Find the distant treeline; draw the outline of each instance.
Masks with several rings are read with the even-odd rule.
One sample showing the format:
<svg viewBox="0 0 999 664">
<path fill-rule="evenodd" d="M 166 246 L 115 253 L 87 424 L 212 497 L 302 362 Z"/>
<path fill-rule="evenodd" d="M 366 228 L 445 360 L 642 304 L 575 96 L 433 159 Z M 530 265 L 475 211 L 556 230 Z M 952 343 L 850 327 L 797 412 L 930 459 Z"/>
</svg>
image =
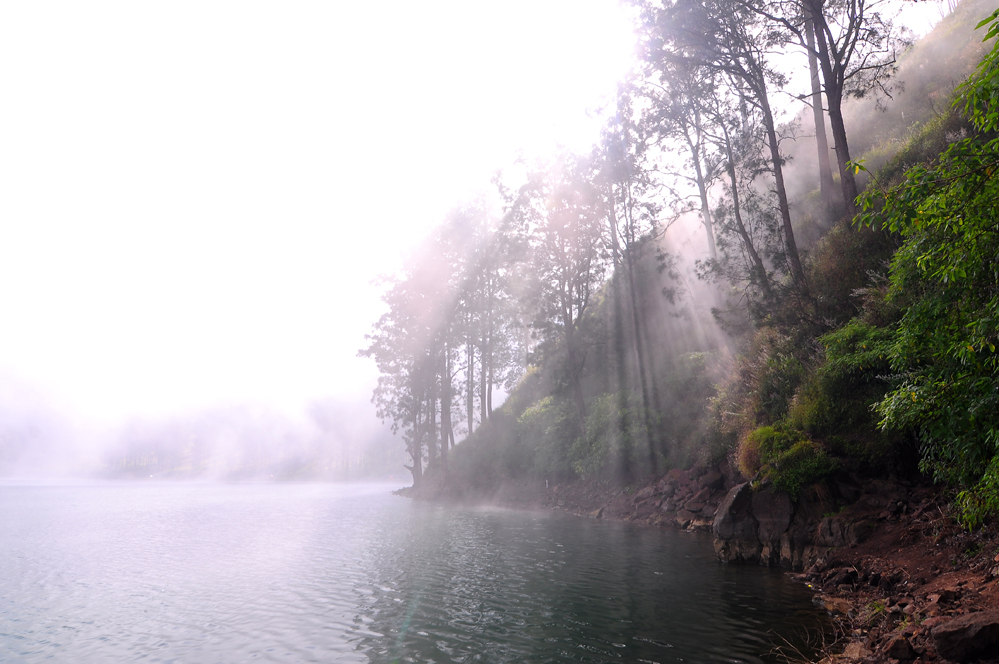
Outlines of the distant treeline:
<svg viewBox="0 0 999 664">
<path fill-rule="evenodd" d="M 730 459 L 748 479 L 792 491 L 835 472 L 892 474 L 923 471 L 963 489 L 960 500 L 969 525 L 999 507 L 996 354 L 999 296 L 995 224 L 996 86 L 991 54 L 970 81 L 954 92 L 989 50 L 974 29 L 992 8 L 967 0 L 914 47 L 892 19 L 895 3 L 884 1 L 632 0 L 639 50 L 638 65 L 609 108 L 601 140 L 585 155 L 565 151 L 496 178 L 495 195 L 456 207 L 399 274 L 388 280 L 387 313 L 377 322 L 362 353 L 375 359 L 382 375 L 373 400 L 406 440 L 414 482 L 452 491 L 485 490 L 507 478 L 592 478 L 625 484 L 677 465 Z M 492 407 L 497 389 L 513 390 L 501 409 Z M 681 235 L 697 218 L 703 239 Z M 792 88 L 794 70 L 808 71 L 800 89 Z"/>
<path fill-rule="evenodd" d="M 334 402 L 319 402 L 310 407 L 306 423 L 294 422 L 276 412 L 247 406 L 213 410 L 173 419 L 132 423 L 123 430 L 116 441 L 107 447 L 103 455 L 103 472 L 113 477 L 304 480 L 309 479 L 337 480 L 385 477 L 400 473 L 402 460 L 398 443 L 387 429 L 368 426 L 358 420 L 347 405 Z"/>
</svg>

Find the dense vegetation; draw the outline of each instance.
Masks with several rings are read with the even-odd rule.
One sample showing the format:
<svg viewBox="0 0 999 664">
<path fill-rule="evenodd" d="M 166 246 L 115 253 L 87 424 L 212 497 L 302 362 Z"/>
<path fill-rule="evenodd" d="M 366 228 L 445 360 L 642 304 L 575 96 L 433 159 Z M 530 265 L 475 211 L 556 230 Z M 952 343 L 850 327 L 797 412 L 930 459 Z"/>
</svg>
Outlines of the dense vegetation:
<svg viewBox="0 0 999 664">
<path fill-rule="evenodd" d="M 840 471 L 877 475 L 921 472 L 956 489 L 967 525 L 974 526 L 999 509 L 996 348 L 999 308 L 995 172 L 999 162 L 999 58 L 994 50 L 954 94 L 954 71 L 971 72 L 985 51 L 968 47 L 976 22 L 992 8 L 966 0 L 934 33 L 897 59 L 907 45 L 882 3 L 860 1 L 634 0 L 641 62 L 614 102 L 602 139 L 589 154 L 563 153 L 497 178 L 497 195 L 458 207 L 403 271 L 389 282 L 385 313 L 362 353 L 376 359 L 382 375 L 374 400 L 405 438 L 415 482 L 443 491 L 486 491 L 508 479 L 587 479 L 627 484 L 672 467 L 731 459 L 744 476 L 795 494 L 811 482 Z M 812 104 L 801 111 L 787 108 L 789 51 L 810 64 L 810 87 L 795 96 Z M 908 122 L 879 129 L 873 103 L 909 109 Z M 705 232 L 702 248 L 680 236 L 696 217 Z M 493 389 L 510 391 L 502 407 L 493 409 Z M 902 81 L 919 91 L 917 100 L 900 93 Z M 998 18 L 993 14 L 986 39 L 994 38 Z M 826 148 L 827 122 L 836 151 Z"/>
</svg>

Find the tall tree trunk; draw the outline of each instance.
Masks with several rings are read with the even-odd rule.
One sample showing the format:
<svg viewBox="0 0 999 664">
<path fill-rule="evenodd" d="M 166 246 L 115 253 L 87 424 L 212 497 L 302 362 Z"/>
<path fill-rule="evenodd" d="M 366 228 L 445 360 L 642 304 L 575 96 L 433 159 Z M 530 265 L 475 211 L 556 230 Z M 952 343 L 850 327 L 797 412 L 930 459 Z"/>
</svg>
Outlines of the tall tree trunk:
<svg viewBox="0 0 999 664">
<path fill-rule="evenodd" d="M 649 471 L 653 473 L 657 471 L 658 465 L 655 449 L 655 433 L 651 419 L 651 415 L 653 407 L 650 401 L 650 389 L 646 375 L 650 368 L 646 366 L 647 361 L 641 332 L 643 328 L 638 303 L 637 291 L 634 276 L 633 259 L 626 257 L 627 268 L 635 341 L 635 345 L 638 362 L 643 405 L 643 420 L 647 433 Z"/>
<path fill-rule="evenodd" d="M 451 419 L 451 379 L 448 347 L 445 343 L 443 348 L 440 379 L 441 391 L 441 435 L 440 456 L 442 472 L 446 481 L 448 468 L 448 450 L 450 441 Z"/>
<path fill-rule="evenodd" d="M 835 207 L 835 185 L 832 174 L 822 101 L 821 84 L 819 76 L 818 62 L 815 45 L 814 22 L 811 18 L 810 11 L 806 6 L 805 10 L 806 16 L 805 32 L 807 45 L 810 77 L 813 117 L 815 127 L 821 196 L 827 212 L 831 214 Z"/>
<path fill-rule="evenodd" d="M 437 390 L 435 384 L 431 389 L 431 393 L 428 399 L 428 429 L 427 433 L 428 455 L 428 467 L 435 467 L 439 459 L 439 455 L 437 433 Z"/>
<path fill-rule="evenodd" d="M 858 192 L 854 174 L 847 164 L 851 161 L 842 109 L 842 101 L 844 85 L 842 67 L 833 64 L 833 56 L 826 32 L 827 25 L 821 11 L 821 6 L 816 7 L 814 3 L 811 7 L 815 37 L 817 42 L 817 56 L 821 67 L 828 107 L 828 112 L 841 181 L 841 186 L 847 213 L 852 216 L 857 213 L 856 200 Z"/>
<path fill-rule="evenodd" d="M 776 133 L 775 123 L 767 95 L 767 90 L 764 75 L 757 67 L 756 78 L 764 125 L 772 161 L 779 207 L 781 216 L 786 250 L 793 278 L 801 294 L 807 298 L 809 296 L 807 284 L 794 237 L 782 166 L 782 159 Z"/>
<path fill-rule="evenodd" d="M 474 368 L 475 352 L 473 339 L 469 331 L 466 341 L 466 357 L 467 361 L 466 378 L 466 411 L 468 431 L 469 438 L 474 430 Z"/>
<path fill-rule="evenodd" d="M 486 368 L 488 355 L 485 331 L 481 329 L 480 346 L 479 390 L 479 400 L 480 426 L 484 425 L 488 418 L 486 381 L 487 377 Z"/>
<path fill-rule="evenodd" d="M 574 403 L 576 408 L 581 431 L 585 429 L 586 412 L 585 401 L 580 381 L 581 365 L 575 337 L 574 322 L 572 314 L 571 305 L 566 306 L 567 298 L 563 292 L 563 318 L 565 330 L 565 337 L 569 366 L 569 372 Z"/>
<path fill-rule="evenodd" d="M 702 165 L 701 150 L 701 130 L 699 113 L 695 113 L 695 133 L 697 140 L 693 142 L 685 128 L 684 134 L 690 150 L 695 173 L 695 177 L 701 202 L 701 216 L 706 232 L 709 254 L 713 260 L 717 257 L 716 247 L 707 190 L 707 184 Z"/>
<path fill-rule="evenodd" d="M 753 265 L 752 267 L 765 293 L 770 296 L 770 285 L 765 265 L 755 247 L 742 218 L 735 164 L 734 153 L 728 130 L 723 123 L 722 127 L 727 160 L 726 169 L 729 176 L 733 202 L 733 210 L 737 231 L 743 241 L 744 247 L 749 254 Z"/>
<path fill-rule="evenodd" d="M 422 482 L 423 469 L 422 466 L 422 425 L 420 415 L 420 410 L 418 407 L 414 414 L 413 425 L 413 437 L 408 446 L 408 451 L 413 462 L 413 466 L 405 466 L 412 474 L 414 487 L 419 486 Z"/>
<path fill-rule="evenodd" d="M 625 276 L 621 250 L 619 242 L 616 209 L 617 204 L 613 183 L 609 188 L 608 221 L 611 233 L 613 266 L 615 271 L 612 277 L 613 298 L 612 343 L 616 382 L 614 388 L 618 413 L 626 412 L 627 404 L 628 371 L 624 325 L 624 298 L 623 287 Z M 620 450 L 620 441 L 624 433 L 621 426 L 612 426 L 610 435 L 618 438 L 612 442 Z M 630 472 L 630 468 L 623 468 L 621 473 Z"/>
<path fill-rule="evenodd" d="M 623 274 L 617 270 L 623 267 L 619 242 L 616 211 L 616 201 L 613 183 L 609 188 L 608 222 L 610 227 L 612 243 L 612 256 L 615 273 L 612 277 L 611 283 L 613 290 L 613 324 L 612 345 L 614 356 L 617 384 L 615 390 L 622 399 L 628 383 L 627 376 L 627 361 L 625 351 L 625 343 L 623 301 L 622 284 Z"/>
<path fill-rule="evenodd" d="M 493 410 L 492 405 L 492 391 L 494 380 L 493 333 L 494 335 L 493 322 L 493 313 L 495 293 L 494 292 L 494 283 L 491 273 L 487 287 L 488 306 L 487 313 L 487 346 L 488 352 L 483 370 L 486 374 L 486 383 L 487 393 L 485 402 L 486 408 L 486 417 L 491 419 Z"/>
</svg>

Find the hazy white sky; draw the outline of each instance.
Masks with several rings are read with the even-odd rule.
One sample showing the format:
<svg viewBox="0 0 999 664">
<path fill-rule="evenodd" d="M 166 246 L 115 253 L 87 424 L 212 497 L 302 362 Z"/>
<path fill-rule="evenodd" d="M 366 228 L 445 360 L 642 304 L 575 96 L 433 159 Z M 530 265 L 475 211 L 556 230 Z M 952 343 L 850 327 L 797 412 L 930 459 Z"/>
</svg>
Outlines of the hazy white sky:
<svg viewBox="0 0 999 664">
<path fill-rule="evenodd" d="M 500 3 L 439 0 L 420 2 L 128 2 L 8 2 L 0 6 L 0 329 L 0 380 L 32 385 L 75 414 L 109 422 L 134 414 L 154 414 L 242 400 L 267 401 L 291 410 L 316 396 L 368 394 L 376 376 L 371 362 L 354 357 L 380 308 L 372 277 L 392 269 L 406 251 L 459 197 L 488 183 L 492 170 L 509 162 L 518 146 L 538 152 L 554 141 L 584 146 L 595 137 L 595 124 L 586 114 L 627 66 L 629 39 L 615 0 L 510 0 Z"/>
</svg>

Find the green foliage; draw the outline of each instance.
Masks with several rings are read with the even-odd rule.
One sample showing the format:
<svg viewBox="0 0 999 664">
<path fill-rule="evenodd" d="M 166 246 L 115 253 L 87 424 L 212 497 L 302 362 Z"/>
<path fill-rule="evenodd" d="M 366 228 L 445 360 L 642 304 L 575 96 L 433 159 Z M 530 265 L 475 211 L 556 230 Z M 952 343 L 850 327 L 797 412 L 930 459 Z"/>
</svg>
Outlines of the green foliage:
<svg viewBox="0 0 999 664">
<path fill-rule="evenodd" d="M 785 491 L 795 499 L 804 487 L 828 476 L 838 469 L 836 461 L 829 457 L 822 447 L 810 440 L 801 440 L 786 450 L 775 454 L 768 462 L 768 471 L 766 477 L 771 480 L 775 488 Z"/>
<path fill-rule="evenodd" d="M 905 241 L 892 260 L 889 297 L 907 307 L 896 330 L 887 355 L 896 379 L 895 386 L 877 406 L 883 428 L 918 429 L 922 447 L 922 468 L 939 480 L 968 486 L 960 501 L 966 525 L 974 525 L 999 506 L 999 482 L 995 481 L 994 465 L 999 441 L 999 303 L 999 222 L 995 209 L 999 196 L 999 139 L 994 137 L 999 127 L 999 51 L 994 47 L 970 80 L 960 88 L 959 101 L 978 134 L 951 144 L 934 163 L 910 168 L 903 182 L 893 188 L 872 190 L 863 196 L 861 222 L 901 234 Z M 999 21 L 998 12 L 980 25 L 991 25 L 989 35 L 995 34 Z"/>
<path fill-rule="evenodd" d="M 787 413 L 791 400 L 806 374 L 805 366 L 799 356 L 801 349 L 790 336 L 781 334 L 775 330 L 763 328 L 758 336 L 756 344 L 757 356 L 755 371 L 755 408 L 758 421 L 774 423 L 783 418 Z"/>
<path fill-rule="evenodd" d="M 624 398 L 618 394 L 604 394 L 591 404 L 584 432 L 571 447 L 570 458 L 574 471 L 582 477 L 594 477 L 617 478 L 621 467 L 633 468 L 640 465 L 643 459 L 647 457 L 651 439 L 651 433 L 645 424 L 640 399 L 632 395 Z"/>
<path fill-rule="evenodd" d="M 570 460 L 570 451 L 580 432 L 577 418 L 572 405 L 569 401 L 548 396 L 527 408 L 518 420 L 520 438 L 524 441 L 525 452 L 530 456 L 529 466 L 533 474 L 554 479 L 568 479 L 574 477 L 575 473 Z"/>
<path fill-rule="evenodd" d="M 782 452 L 790 449 L 797 442 L 797 438 L 787 431 L 770 426 L 764 426 L 753 431 L 741 441 L 737 453 L 737 461 L 740 471 L 747 477 L 754 477 L 767 464 Z"/>
<path fill-rule="evenodd" d="M 838 469 L 838 463 L 829 456 L 821 446 L 805 437 L 799 432 L 782 427 L 765 426 L 757 429 L 744 438 L 738 450 L 737 459 L 741 472 L 748 477 L 757 477 L 763 481 L 769 481 L 776 489 L 784 491 L 796 499 L 804 487 L 829 475 Z"/>
<path fill-rule="evenodd" d="M 826 322 L 840 325 L 857 315 L 866 302 L 872 279 L 886 278 L 887 264 L 898 245 L 898 239 L 889 234 L 868 228 L 855 228 L 845 218 L 832 228 L 829 232 L 812 250 L 808 264 L 809 282 L 816 299 L 817 309 Z"/>
<path fill-rule="evenodd" d="M 961 513 L 963 523 L 970 529 L 977 528 L 991 515 L 999 513 L 999 456 L 993 456 L 987 468 L 977 483 L 973 486 L 957 494 L 957 505 Z"/>
<path fill-rule="evenodd" d="M 657 417 L 652 418 L 656 436 L 664 445 L 661 451 L 667 456 L 666 463 L 672 467 L 686 467 L 694 463 L 711 464 L 723 458 L 730 451 L 735 439 L 712 435 L 710 423 L 710 405 L 717 392 L 716 384 L 719 357 L 715 353 L 697 352 L 682 355 L 674 359 L 660 384 L 660 409 Z"/>
</svg>

